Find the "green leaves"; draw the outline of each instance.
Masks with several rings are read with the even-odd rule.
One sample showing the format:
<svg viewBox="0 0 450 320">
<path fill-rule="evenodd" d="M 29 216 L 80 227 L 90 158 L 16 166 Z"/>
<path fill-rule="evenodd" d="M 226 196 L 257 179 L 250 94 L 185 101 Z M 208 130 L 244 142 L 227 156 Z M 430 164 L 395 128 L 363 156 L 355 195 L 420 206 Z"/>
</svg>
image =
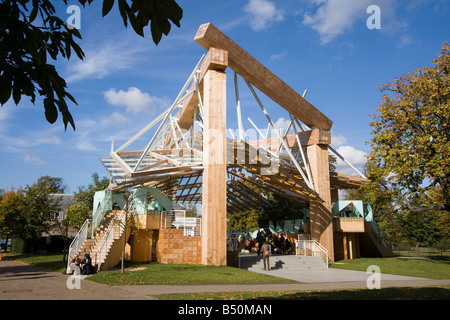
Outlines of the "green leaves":
<svg viewBox="0 0 450 320">
<path fill-rule="evenodd" d="M 69 59 L 73 50 L 80 59 L 84 59 L 84 53 L 73 38 L 81 38 L 79 31 L 75 29 L 68 29 L 63 20 L 53 15 L 55 10 L 49 1 L 22 1 L 18 5 L 16 2 L 4 1 L 0 5 L 0 104 L 4 105 L 12 96 L 14 103 L 18 104 L 23 96 L 30 97 L 31 102 L 35 103 L 37 94 L 41 95 L 46 118 L 49 123 L 54 123 L 61 112 L 65 129 L 69 123 L 75 131 L 75 125 L 66 102 L 66 97 L 76 104 L 75 100 L 66 90 L 67 86 L 65 81 L 58 73 L 53 65 L 47 63 L 48 58 L 55 60 L 60 56 Z M 31 23 L 39 16 L 41 22 L 40 26 Z M 29 13 L 30 5 L 26 5 L 31 2 L 31 12 Z"/>
<path fill-rule="evenodd" d="M 75 28 L 70 29 L 61 18 L 55 16 L 55 9 L 50 0 L 23 0 L 19 1 L 0 1 L 0 102 L 2 106 L 12 98 L 16 106 L 21 100 L 22 96 L 28 96 L 34 105 L 37 95 L 41 96 L 46 118 L 49 123 L 55 123 L 60 113 L 66 130 L 69 123 L 75 131 L 75 124 L 67 104 L 67 99 L 76 104 L 76 99 L 66 91 L 67 86 L 65 81 L 58 73 L 53 65 L 48 63 L 49 58 L 55 60 L 61 57 L 70 59 L 74 51 L 79 60 L 84 58 L 84 53 L 74 39 L 81 39 L 81 33 Z M 128 26 L 128 20 L 137 34 L 144 37 L 144 27 L 150 25 L 153 41 L 158 45 L 163 34 L 167 36 L 171 29 L 171 22 L 179 27 L 183 12 L 174 0 L 117 0 L 118 8 L 124 25 Z M 115 4 L 115 0 L 103 0 L 102 17 L 106 16 L 111 11 Z M 91 4 L 93 0 L 77 0 L 82 5 Z M 67 5 L 69 0 L 62 0 Z"/>
<path fill-rule="evenodd" d="M 401 193 L 400 197 L 406 205 L 410 205 L 412 197 L 419 196 L 419 205 L 414 205 L 414 210 L 428 210 L 439 207 L 445 210 L 450 210 L 450 164 L 448 160 L 450 156 L 450 77 L 448 72 L 450 65 L 450 46 L 444 42 L 438 59 L 433 61 L 434 66 L 419 68 L 402 77 L 398 77 L 391 83 L 383 84 L 379 89 L 384 92 L 383 100 L 378 107 L 371 124 L 373 137 L 371 143 L 372 149 L 367 166 L 369 176 L 377 180 L 383 180 Z"/>
<path fill-rule="evenodd" d="M 104 0 L 102 10 L 102 15 L 103 17 L 107 15 L 110 11 L 112 8 L 114 4 L 114 0 Z"/>
<path fill-rule="evenodd" d="M 167 36 L 171 30 L 171 22 L 181 28 L 180 21 L 183 15 L 183 11 L 174 0 L 131 0 L 131 7 L 126 0 L 118 0 L 118 8 L 124 24 L 127 28 L 129 21 L 134 31 L 139 35 L 144 37 L 144 28 L 150 24 L 150 28 L 153 40 L 155 44 L 159 43 L 163 34 Z M 107 15 L 111 10 L 114 4 L 114 0 L 104 0 L 102 10 L 103 16 Z"/>
</svg>

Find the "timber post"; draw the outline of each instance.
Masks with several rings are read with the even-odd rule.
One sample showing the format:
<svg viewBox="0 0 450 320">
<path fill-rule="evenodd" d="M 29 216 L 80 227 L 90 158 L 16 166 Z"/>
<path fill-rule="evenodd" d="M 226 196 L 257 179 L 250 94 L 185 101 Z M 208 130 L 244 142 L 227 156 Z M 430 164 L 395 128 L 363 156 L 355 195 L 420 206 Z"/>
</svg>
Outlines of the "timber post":
<svg viewBox="0 0 450 320">
<path fill-rule="evenodd" d="M 211 48 L 208 53 L 207 59 L 209 66 L 203 78 L 204 105 L 203 134 L 203 165 L 202 196 L 202 264 L 207 265 L 223 266 L 227 264 L 226 238 L 227 186 L 226 137 L 226 75 L 224 71 L 227 67 L 228 57 L 226 50 Z M 222 63 L 212 63 L 213 59 Z"/>
</svg>

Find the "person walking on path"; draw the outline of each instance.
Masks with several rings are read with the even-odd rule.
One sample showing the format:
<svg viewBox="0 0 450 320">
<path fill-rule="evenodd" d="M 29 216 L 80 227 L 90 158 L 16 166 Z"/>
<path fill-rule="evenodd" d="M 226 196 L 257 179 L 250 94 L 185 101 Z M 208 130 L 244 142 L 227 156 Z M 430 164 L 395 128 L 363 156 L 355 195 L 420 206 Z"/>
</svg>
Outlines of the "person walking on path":
<svg viewBox="0 0 450 320">
<path fill-rule="evenodd" d="M 271 251 L 270 246 L 267 242 L 268 241 L 264 241 L 264 244 L 263 244 L 261 249 L 263 256 L 264 270 L 270 271 L 270 263 L 269 259 Z"/>
<path fill-rule="evenodd" d="M 258 243 L 258 256 L 260 255 L 262 246 L 264 241 L 264 233 L 262 231 L 258 231 L 256 239 Z"/>
</svg>

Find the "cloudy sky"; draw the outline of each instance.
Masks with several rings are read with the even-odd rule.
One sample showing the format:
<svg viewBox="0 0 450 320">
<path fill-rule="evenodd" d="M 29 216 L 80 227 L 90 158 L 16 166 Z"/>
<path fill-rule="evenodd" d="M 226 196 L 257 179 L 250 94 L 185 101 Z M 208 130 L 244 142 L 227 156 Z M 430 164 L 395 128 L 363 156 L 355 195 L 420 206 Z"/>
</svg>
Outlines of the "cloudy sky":
<svg viewBox="0 0 450 320">
<path fill-rule="evenodd" d="M 17 107 L 11 100 L 0 109 L 0 188 L 31 184 L 44 175 L 62 177 L 70 192 L 78 191 L 76 187 L 89 184 L 93 171 L 104 177 L 108 174 L 98 159 L 109 154 L 112 139 L 117 147 L 131 137 L 170 105 L 178 94 L 187 78 L 205 50 L 193 41 L 199 25 L 210 21 L 224 32 L 300 94 L 308 90 L 306 98 L 334 122 L 332 130 L 332 146 L 358 168 L 362 168 L 370 148 L 366 142 L 371 139 L 369 124 L 382 95 L 376 88 L 418 67 L 430 65 L 444 41 L 450 40 L 450 2 L 442 0 L 292 0 L 280 1 L 258 0 L 234 0 L 220 1 L 178 0 L 184 11 L 181 28 L 173 27 L 171 33 L 155 46 L 146 28 L 146 38 L 142 38 L 123 26 L 116 6 L 108 16 L 102 19 L 100 1 L 81 9 L 81 33 L 84 39 L 79 42 L 87 57 L 81 62 L 74 56 L 70 61 L 60 60 L 55 62 L 58 71 L 67 80 L 68 90 L 77 100 L 78 106 L 72 104 L 70 109 L 76 124 L 76 132 L 69 127 L 65 132 L 61 117 L 52 125 L 46 122 L 40 98 L 34 105 L 25 96 Z M 252 129 L 248 117 L 260 128 L 266 128 L 267 122 L 251 95 L 243 86 L 240 78 L 240 96 L 245 130 Z M 237 129 L 233 77 L 231 70 L 228 77 L 228 89 L 227 127 L 233 130 Z M 285 126 L 290 115 L 270 101 L 264 101 L 274 122 L 281 127 Z M 367 10 L 372 4 L 380 8 L 380 29 L 368 29 L 367 21 L 374 23 L 372 12 Z M 64 20 L 71 16 L 61 3 L 57 11 Z M 339 164 L 339 171 L 345 173 L 354 172 L 345 165 Z M 143 144 L 150 139 L 152 135 L 143 137 Z"/>
</svg>

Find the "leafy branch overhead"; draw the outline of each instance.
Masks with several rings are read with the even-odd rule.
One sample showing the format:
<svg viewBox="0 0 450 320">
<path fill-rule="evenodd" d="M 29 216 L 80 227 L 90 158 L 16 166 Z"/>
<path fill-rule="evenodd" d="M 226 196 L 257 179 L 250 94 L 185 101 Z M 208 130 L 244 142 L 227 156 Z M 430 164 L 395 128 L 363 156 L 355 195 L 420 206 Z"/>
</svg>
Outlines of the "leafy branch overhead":
<svg viewBox="0 0 450 320">
<path fill-rule="evenodd" d="M 76 100 L 67 90 L 67 83 L 58 73 L 54 65 L 48 63 L 48 57 L 56 61 L 60 56 L 68 60 L 75 53 L 79 59 L 83 60 L 85 56 L 81 47 L 75 42 L 76 38 L 81 39 L 81 35 L 77 29 L 67 25 L 63 20 L 55 15 L 55 8 L 50 0 L 26 0 L 10 1 L 6 0 L 0 3 L 0 102 L 2 106 L 12 98 L 16 106 L 21 100 L 22 96 L 28 96 L 31 102 L 35 105 L 37 95 L 41 96 L 46 118 L 49 123 L 55 123 L 60 112 L 66 130 L 68 123 L 75 131 L 75 123 L 68 106 L 67 99 L 77 104 Z M 144 28 L 149 25 L 154 43 L 159 44 L 163 34 L 167 36 L 171 29 L 171 22 L 179 27 L 183 12 L 174 0 L 117 0 L 118 8 L 125 27 L 130 23 L 134 31 L 144 38 Z M 104 0 L 102 10 L 103 18 L 111 11 L 115 4 L 115 0 Z M 79 0 L 80 5 L 91 4 L 93 0 Z M 64 4 L 68 5 L 68 0 L 63 0 Z"/>
<path fill-rule="evenodd" d="M 178 27 L 181 27 L 180 22 L 184 12 L 174 0 L 131 0 L 131 7 L 126 0 L 118 0 L 118 6 L 120 14 L 123 20 L 124 25 L 127 26 L 129 21 L 135 32 L 144 38 L 144 28 L 150 24 L 150 27 L 153 40 L 155 44 L 159 43 L 163 34 L 167 36 L 171 29 L 171 25 L 170 21 Z M 115 0 L 104 0 L 103 3 L 102 13 L 104 17 L 110 12 L 114 5 Z M 86 1 L 79 0 L 83 5 Z M 87 0 L 90 4 L 92 0 Z"/>
</svg>

